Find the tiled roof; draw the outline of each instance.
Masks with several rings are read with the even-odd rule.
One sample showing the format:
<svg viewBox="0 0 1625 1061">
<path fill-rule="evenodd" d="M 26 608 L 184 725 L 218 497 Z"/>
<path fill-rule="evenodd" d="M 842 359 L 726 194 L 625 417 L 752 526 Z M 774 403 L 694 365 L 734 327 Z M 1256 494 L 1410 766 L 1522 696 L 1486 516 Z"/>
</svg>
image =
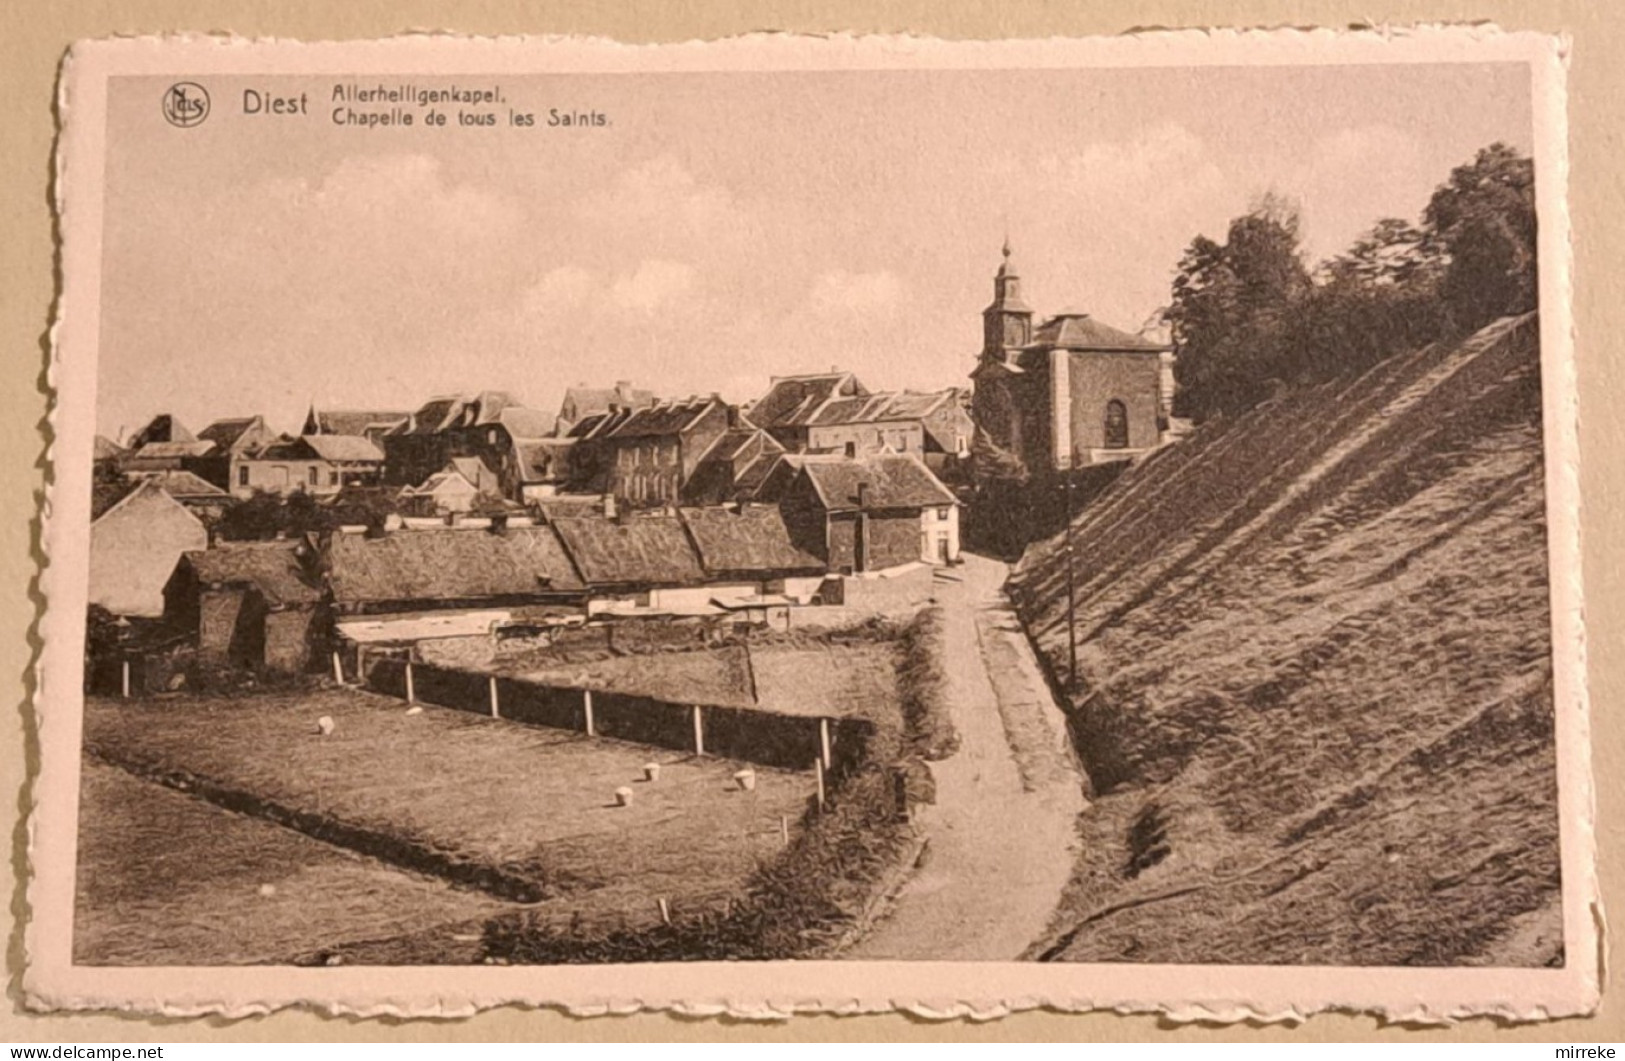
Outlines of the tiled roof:
<svg viewBox="0 0 1625 1061">
<path fill-rule="evenodd" d="M 301 551 L 309 547 L 298 541 L 223 543 L 206 550 L 185 553 L 185 558 L 202 582 L 210 584 L 246 584 L 254 586 L 271 605 L 314 603 L 322 598 L 321 578 L 302 564 Z"/>
<path fill-rule="evenodd" d="M 143 474 L 143 480 L 154 482 L 167 493 L 179 500 L 230 500 L 231 494 L 189 471 L 178 469 L 166 469 Z"/>
<path fill-rule="evenodd" d="M 552 522 L 579 572 L 590 585 L 681 585 L 702 583 L 704 574 L 696 551 L 678 517 L 635 515 L 624 520 L 613 520 L 600 516 L 559 515 Z"/>
<path fill-rule="evenodd" d="M 804 461 L 802 472 L 811 482 L 826 508 L 832 511 L 849 511 L 859 509 L 860 486 L 866 486 L 864 511 L 904 508 L 918 508 L 955 503 L 956 498 L 919 459 L 911 455 L 880 455 L 866 458 Z"/>
<path fill-rule="evenodd" d="M 397 428 L 409 421 L 412 414 L 406 411 L 354 410 L 314 411 L 314 424 L 308 424 L 316 429 L 312 433 L 353 436 L 363 436 L 369 431 L 385 431 Z"/>
<path fill-rule="evenodd" d="M 675 436 L 681 434 L 702 414 L 713 407 L 723 405 L 719 397 L 706 397 L 664 401 L 634 410 L 607 433 L 615 439 Z"/>
<path fill-rule="evenodd" d="M 1129 351 L 1159 352 L 1169 348 L 1097 321 L 1085 313 L 1068 311 L 1046 321 L 1035 330 L 1031 346 L 1086 350 Z"/>
<path fill-rule="evenodd" d="M 362 436 L 320 434 L 303 436 L 302 441 L 322 459 L 338 463 L 361 462 L 381 463 L 385 458 L 381 450 L 370 440 Z"/>
<path fill-rule="evenodd" d="M 825 570 L 826 566 L 817 556 L 794 542 L 777 506 L 745 505 L 737 511 L 722 507 L 684 508 L 680 513 L 698 550 L 702 565 L 710 574 L 783 572 L 798 571 L 811 573 Z"/>
<path fill-rule="evenodd" d="M 840 372 L 829 374 L 775 378 L 767 394 L 750 407 L 751 421 L 763 428 L 799 426 L 807 424 L 825 403 L 837 398 L 867 395 L 868 391 L 851 373 Z"/>
<path fill-rule="evenodd" d="M 535 409 L 514 406 L 502 409 L 497 419 L 512 438 L 532 440 L 545 438 L 552 435 L 556 426 L 556 417 Z"/>
<path fill-rule="evenodd" d="M 343 604 L 396 601 L 467 600 L 528 596 L 553 592 L 578 592 L 584 586 L 551 527 L 511 527 L 499 533 L 485 529 L 399 530 L 375 539 L 359 534 L 335 534 L 328 552 L 329 581 L 336 601 Z"/>
<path fill-rule="evenodd" d="M 205 440 L 191 441 L 150 442 L 132 453 L 126 454 L 126 459 L 134 461 L 161 460 L 173 460 L 185 457 L 196 457 L 208 454 L 215 448 L 213 443 Z"/>
<path fill-rule="evenodd" d="M 264 429 L 263 419 L 259 416 L 216 420 L 197 433 L 198 439 L 214 442 L 223 451 L 231 451 L 245 434 L 257 427 Z"/>
</svg>

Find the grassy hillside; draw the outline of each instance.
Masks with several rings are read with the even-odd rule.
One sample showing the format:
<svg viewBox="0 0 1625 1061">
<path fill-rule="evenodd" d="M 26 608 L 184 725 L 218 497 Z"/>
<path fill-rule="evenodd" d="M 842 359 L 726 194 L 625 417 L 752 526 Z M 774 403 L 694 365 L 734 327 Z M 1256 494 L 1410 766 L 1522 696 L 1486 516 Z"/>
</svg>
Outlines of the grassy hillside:
<svg viewBox="0 0 1625 1061">
<path fill-rule="evenodd" d="M 1076 740 L 1098 795 L 1083 819 L 1083 857 L 1049 936 L 1034 946 L 1034 957 L 1084 961 L 1530 965 L 1562 962 L 1537 319 L 1502 320 L 1461 345 L 1396 356 L 1360 378 L 1284 396 L 1236 420 L 1217 422 L 1135 466 L 1081 514 L 1073 529 L 1080 681 L 1070 696 Z M 1068 667 L 1064 538 L 1032 547 L 1014 575 L 1012 592 L 1051 672 L 1064 685 Z"/>
</svg>

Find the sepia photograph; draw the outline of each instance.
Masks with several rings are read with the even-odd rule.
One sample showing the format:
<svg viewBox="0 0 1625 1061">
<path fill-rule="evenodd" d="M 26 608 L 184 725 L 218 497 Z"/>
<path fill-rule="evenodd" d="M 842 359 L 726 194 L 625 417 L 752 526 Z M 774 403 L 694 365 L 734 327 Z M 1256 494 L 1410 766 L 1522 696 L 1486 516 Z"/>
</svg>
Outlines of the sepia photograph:
<svg viewBox="0 0 1625 1061">
<path fill-rule="evenodd" d="M 192 992 L 257 967 L 287 969 L 298 998 L 326 997 L 319 976 L 506 974 L 532 968 L 727 968 L 772 995 L 779 969 L 911 970 L 1032 967 L 1061 997 L 1115 1004 L 1247 1003 L 1245 985 L 1204 993 L 1245 966 L 1294 1006 L 1379 1005 L 1390 973 L 1439 1006 L 1585 1008 L 1596 991 L 1584 713 L 1573 553 L 1572 435 L 1558 53 L 1547 38 L 1445 32 L 1404 42 L 1280 36 L 1030 53 L 803 40 L 573 52 L 444 41 L 323 47 L 178 40 L 82 47 L 68 63 L 61 201 L 69 235 L 55 377 L 60 396 L 49 546 L 56 577 L 45 677 L 46 780 L 63 792 L 37 851 L 62 856 L 31 892 L 63 915 L 36 948 L 62 976 L 189 971 Z M 1468 968 L 1531 978 L 1528 996 L 1463 976 Z"/>
</svg>

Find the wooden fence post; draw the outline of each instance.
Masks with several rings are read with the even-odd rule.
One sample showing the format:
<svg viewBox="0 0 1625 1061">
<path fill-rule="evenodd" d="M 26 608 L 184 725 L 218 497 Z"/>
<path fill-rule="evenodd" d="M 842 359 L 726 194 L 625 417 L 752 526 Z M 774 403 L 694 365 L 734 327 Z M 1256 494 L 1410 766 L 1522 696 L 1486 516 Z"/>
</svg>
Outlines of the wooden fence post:
<svg viewBox="0 0 1625 1061">
<path fill-rule="evenodd" d="M 491 718 L 500 719 L 498 686 L 496 676 L 492 675 L 489 679 L 490 712 Z"/>
<path fill-rule="evenodd" d="M 335 650 L 332 654 L 332 658 L 334 677 L 335 682 L 339 684 L 344 684 L 344 676 L 341 659 L 339 651 Z"/>
<path fill-rule="evenodd" d="M 406 699 L 408 703 L 415 703 L 415 690 L 414 686 L 412 662 L 409 658 L 405 664 L 405 683 Z"/>
<path fill-rule="evenodd" d="M 585 729 L 586 736 L 595 736 L 595 731 L 592 694 L 591 689 L 583 689 L 583 698 Z"/>
<path fill-rule="evenodd" d="M 817 805 L 820 812 L 825 809 L 826 799 L 826 785 L 825 770 L 821 759 L 815 763 L 817 790 Z"/>
<path fill-rule="evenodd" d="M 121 662 L 121 689 L 122 697 L 126 699 L 130 698 L 131 694 L 131 672 L 129 658 L 124 658 Z"/>
<path fill-rule="evenodd" d="M 357 643 L 357 671 L 358 683 L 365 685 L 367 674 L 365 666 L 365 645 Z"/>
<path fill-rule="evenodd" d="M 819 725 L 821 762 L 825 771 L 832 767 L 832 745 L 829 718 L 819 718 Z"/>
<path fill-rule="evenodd" d="M 698 705 L 691 705 L 695 755 L 700 756 L 705 755 L 702 715 L 702 708 Z"/>
</svg>

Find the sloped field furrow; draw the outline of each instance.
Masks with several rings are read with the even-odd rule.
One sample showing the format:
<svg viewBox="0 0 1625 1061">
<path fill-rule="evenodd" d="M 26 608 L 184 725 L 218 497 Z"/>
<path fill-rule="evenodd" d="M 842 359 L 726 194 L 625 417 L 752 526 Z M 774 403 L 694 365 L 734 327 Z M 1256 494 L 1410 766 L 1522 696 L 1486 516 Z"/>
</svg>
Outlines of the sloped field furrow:
<svg viewBox="0 0 1625 1061">
<path fill-rule="evenodd" d="M 1394 358 L 1354 382 L 1286 396 L 1132 468 L 1073 525 L 1080 681 L 1071 703 L 1074 736 L 1100 797 L 1085 815 L 1083 857 L 1050 934 L 1032 953 L 1057 960 L 1533 964 L 1561 961 L 1544 490 L 1536 319 L 1502 321 L 1462 344 Z M 1024 621 L 1055 674 L 1066 670 L 1065 545 L 1059 538 L 1032 548 L 1013 578 Z"/>
</svg>

